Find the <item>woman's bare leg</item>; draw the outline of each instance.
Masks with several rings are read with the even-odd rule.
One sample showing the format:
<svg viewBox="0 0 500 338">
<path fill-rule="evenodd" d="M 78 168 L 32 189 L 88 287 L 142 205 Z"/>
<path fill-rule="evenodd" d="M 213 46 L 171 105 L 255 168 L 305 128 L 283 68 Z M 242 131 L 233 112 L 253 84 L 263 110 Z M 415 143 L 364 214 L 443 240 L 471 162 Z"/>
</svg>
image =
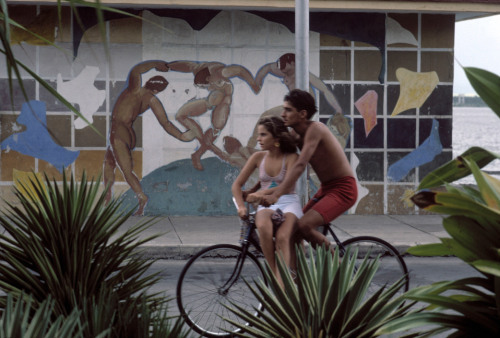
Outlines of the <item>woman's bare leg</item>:
<svg viewBox="0 0 500 338">
<path fill-rule="evenodd" d="M 271 216 L 274 210 L 264 209 L 257 212 L 255 221 L 259 234 L 260 244 L 265 258 L 274 274 L 277 275 L 277 269 L 275 259 L 275 249 L 273 237 L 273 225 L 271 220 Z"/>
<path fill-rule="evenodd" d="M 281 255 L 285 263 L 291 271 L 296 272 L 296 262 L 295 239 L 295 234 L 297 230 L 297 217 L 292 213 L 285 213 L 285 220 L 278 229 L 275 240 L 276 250 L 279 255 Z"/>
</svg>

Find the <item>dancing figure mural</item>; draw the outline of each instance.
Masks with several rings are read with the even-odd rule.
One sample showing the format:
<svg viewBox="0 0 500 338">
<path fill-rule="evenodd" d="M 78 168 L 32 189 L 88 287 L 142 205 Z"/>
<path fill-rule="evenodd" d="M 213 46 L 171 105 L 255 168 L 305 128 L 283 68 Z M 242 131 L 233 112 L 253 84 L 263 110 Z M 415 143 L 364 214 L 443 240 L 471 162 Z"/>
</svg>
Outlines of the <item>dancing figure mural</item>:
<svg viewBox="0 0 500 338">
<path fill-rule="evenodd" d="M 204 170 L 201 161 L 201 156 L 209 149 L 222 160 L 229 160 L 229 156 L 214 144 L 215 141 L 226 124 L 230 113 L 233 91 L 233 85 L 230 79 L 235 77 L 239 77 L 249 85 L 256 95 L 260 90 L 260 86 L 258 86 L 252 74 L 244 67 L 237 65 L 227 65 L 217 62 L 209 62 L 175 61 L 168 64 L 169 70 L 186 73 L 193 73 L 195 86 L 209 90 L 207 97 L 199 99 L 194 99 L 184 104 L 178 111 L 175 119 L 187 129 L 186 134 L 189 141 L 196 139 L 200 142 L 200 146 L 191 156 L 192 162 L 194 167 L 199 170 Z M 213 126 L 204 132 L 201 126 L 194 118 L 200 116 L 210 110 L 212 111 L 211 118 L 211 124 Z"/>
<path fill-rule="evenodd" d="M 112 113 L 109 140 L 109 145 L 105 154 L 103 175 L 105 185 L 109 187 L 106 198 L 108 202 L 112 195 L 112 186 L 115 180 L 115 168 L 119 167 L 126 181 L 137 196 L 139 206 L 134 215 L 143 215 L 148 199 L 142 188 L 139 180 L 133 169 L 132 151 L 136 145 L 136 135 L 133 129 L 133 125 L 138 116 L 150 109 L 155 115 L 158 121 L 167 133 L 182 141 L 188 141 L 192 139 L 191 132 L 182 132 L 169 120 L 161 102 L 155 95 L 164 90 L 168 85 L 168 81 L 162 76 L 158 75 L 151 78 L 142 86 L 141 74 L 154 69 L 165 73 L 170 69 L 165 61 L 145 61 L 133 67 L 128 75 L 127 84 L 115 103 Z"/>
</svg>

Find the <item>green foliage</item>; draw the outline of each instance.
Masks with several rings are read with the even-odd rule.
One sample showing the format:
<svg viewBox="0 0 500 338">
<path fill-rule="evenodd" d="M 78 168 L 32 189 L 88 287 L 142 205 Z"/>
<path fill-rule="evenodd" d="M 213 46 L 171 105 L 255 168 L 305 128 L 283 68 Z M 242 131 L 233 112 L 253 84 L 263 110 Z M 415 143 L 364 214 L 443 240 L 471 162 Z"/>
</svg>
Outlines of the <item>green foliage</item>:
<svg viewBox="0 0 500 338">
<path fill-rule="evenodd" d="M 46 177 L 46 185 L 35 177 L 30 183 L 35 187 L 31 190 L 21 183 L 21 188 L 14 190 L 21 206 L 15 206 L 7 202 L 8 210 L 1 213 L 0 222 L 6 232 L 0 235 L 0 288 L 16 300 L 28 293 L 33 299 L 33 307 L 36 308 L 50 296 L 54 301 L 53 316 L 69 316 L 75 309 L 79 309 L 85 337 L 95 337 L 109 330 L 106 336 L 126 337 L 140 328 L 149 327 L 150 317 L 159 315 L 166 298 L 146 293 L 148 288 L 158 280 L 157 275 L 145 274 L 154 261 L 141 257 L 139 247 L 159 235 L 141 239 L 138 235 L 153 224 L 151 220 L 139 223 L 122 232 L 117 232 L 133 211 L 127 213 L 119 212 L 120 202 L 113 200 L 108 204 L 104 203 L 106 191 L 99 194 L 100 179 L 88 182 L 84 173 L 79 184 L 72 176 L 68 181 L 63 173 L 62 186 Z M 4 309 L 7 305 L 7 297 L 0 297 L 0 307 Z"/>
<path fill-rule="evenodd" d="M 21 295 L 15 302 L 12 295 L 7 295 L 6 304 L 0 319 L 0 338 L 34 338 L 42 337 L 47 338 L 70 337 L 78 338 L 83 337 L 83 331 L 80 322 L 78 309 L 73 310 L 69 315 L 65 317 L 61 315 L 52 321 L 52 311 L 54 307 L 54 301 L 50 298 L 40 304 L 38 308 L 31 315 L 33 301 L 32 296 Z"/>
<path fill-rule="evenodd" d="M 500 155 L 478 147 L 472 147 L 458 157 L 438 168 L 426 176 L 419 185 L 420 191 L 411 198 L 416 205 L 426 210 L 449 215 L 443 221 L 443 225 L 450 237 L 441 239 L 441 243 L 418 246 L 408 249 L 409 253 L 421 256 L 454 255 L 475 268 L 482 275 L 478 277 L 436 283 L 411 290 L 406 295 L 407 299 L 430 304 L 427 308 L 394 321 L 384 328 L 384 333 L 400 332 L 425 326 L 430 327 L 414 335 L 431 335 L 452 331 L 454 336 L 500 337 L 500 181 L 479 169 L 496 159 L 500 159 Z M 464 68 L 468 78 L 476 91 L 500 118 L 500 78 L 495 74 L 476 68 Z M 471 174 L 475 177 L 476 187 L 454 185 L 450 183 Z"/>
<path fill-rule="evenodd" d="M 315 253 L 310 248 L 308 260 L 303 250 L 298 249 L 298 260 L 297 279 L 295 283 L 288 269 L 281 259 L 278 259 L 278 267 L 284 283 L 283 289 L 268 266 L 265 272 L 266 278 L 269 282 L 269 287 L 261 280 L 255 289 L 251 287 L 252 291 L 264 306 L 264 310 L 258 310 L 259 316 L 254 316 L 254 311 L 248 311 L 236 304 L 230 310 L 250 324 L 250 326 L 243 325 L 230 321 L 243 330 L 237 335 L 247 337 L 369 337 L 378 335 L 377 331 L 390 321 L 403 316 L 412 304 L 404 305 L 403 297 L 393 297 L 404 284 L 403 278 L 386 289 L 382 288 L 370 297 L 367 296 L 368 287 L 378 267 L 378 260 L 371 262 L 364 260 L 360 266 L 356 267 L 356 255 L 348 253 L 339 264 L 338 249 L 333 258 L 329 250 L 320 247 Z"/>
</svg>

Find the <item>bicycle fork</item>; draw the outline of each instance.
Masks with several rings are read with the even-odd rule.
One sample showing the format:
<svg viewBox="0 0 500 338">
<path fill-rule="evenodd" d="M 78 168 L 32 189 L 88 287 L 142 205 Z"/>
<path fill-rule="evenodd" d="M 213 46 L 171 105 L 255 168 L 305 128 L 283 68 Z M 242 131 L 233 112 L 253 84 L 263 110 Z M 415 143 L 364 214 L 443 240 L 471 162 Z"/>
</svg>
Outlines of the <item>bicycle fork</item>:
<svg viewBox="0 0 500 338">
<path fill-rule="evenodd" d="M 226 282 L 218 289 L 218 295 L 226 295 L 229 291 L 232 286 L 236 283 L 241 273 L 247 254 L 250 244 L 248 238 L 250 237 L 250 233 L 254 230 L 253 227 L 249 227 L 247 234 L 242 241 L 242 249 L 237 259 L 236 263 L 230 276 Z"/>
</svg>

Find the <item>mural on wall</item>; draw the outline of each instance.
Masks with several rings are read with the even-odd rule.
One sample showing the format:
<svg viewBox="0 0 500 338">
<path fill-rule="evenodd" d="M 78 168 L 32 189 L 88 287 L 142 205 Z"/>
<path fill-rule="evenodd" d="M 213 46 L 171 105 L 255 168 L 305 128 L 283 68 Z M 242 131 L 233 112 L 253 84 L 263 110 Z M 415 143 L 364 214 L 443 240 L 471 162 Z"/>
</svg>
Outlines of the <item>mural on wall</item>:
<svg viewBox="0 0 500 338">
<path fill-rule="evenodd" d="M 76 129 L 81 129 L 87 127 L 88 123 L 92 123 L 93 119 L 93 115 L 103 103 L 106 95 L 105 90 L 98 90 L 94 84 L 96 78 L 99 73 L 99 68 L 90 66 L 85 66 L 78 76 L 69 81 L 63 81 L 60 72 L 57 76 L 57 91 L 68 101 L 74 105 L 78 105 L 79 111 L 88 122 L 87 122 L 80 118 L 76 118 L 74 125 Z"/>
<path fill-rule="evenodd" d="M 13 129 L 21 130 L 11 135 L 1 142 L 1 149 L 7 152 L 14 150 L 22 154 L 47 161 L 52 165 L 60 172 L 74 162 L 79 155 L 79 151 L 74 151 L 68 150 L 54 142 L 47 128 L 46 111 L 46 106 L 44 102 L 33 100 L 23 103 L 20 114 L 16 121 L 17 127 L 13 126 Z"/>
<path fill-rule="evenodd" d="M 34 45 L 49 45 L 54 42 L 56 37 L 58 17 L 57 8 L 53 7 L 41 7 L 39 13 L 28 13 L 23 11 L 22 15 L 25 29 L 20 28 L 15 26 L 11 26 L 11 34 L 10 36 L 12 45 L 16 44 L 20 44 L 23 42 Z M 36 33 L 41 39 L 30 33 L 29 31 Z M 10 17 L 15 16 L 16 12 L 12 13 L 9 13 Z"/>
<path fill-rule="evenodd" d="M 406 110 L 413 108 L 419 108 L 428 98 L 439 82 L 438 76 L 436 72 L 420 73 L 415 72 L 402 68 L 398 68 L 396 72 L 396 76 L 400 83 L 400 95 L 396 105 L 391 115 L 391 116 L 395 116 Z"/>
<path fill-rule="evenodd" d="M 138 116 L 151 109 L 160 124 L 167 133 L 182 141 L 190 141 L 189 131 L 182 133 L 168 118 L 161 102 L 155 95 L 165 89 L 168 85 L 168 81 L 162 76 L 157 75 L 151 78 L 142 86 L 141 74 L 153 69 L 166 73 L 170 69 L 165 61 L 144 61 L 133 67 L 129 74 L 126 86 L 116 101 L 112 113 L 109 140 L 110 144 L 105 155 L 103 174 L 104 184 L 110 188 L 106 197 L 107 202 L 112 198 L 112 187 L 114 183 L 116 166 L 120 168 L 124 178 L 136 195 L 139 206 L 135 214 L 143 215 L 148 199 L 134 170 L 133 166 L 132 151 L 136 145 L 136 134 L 132 127 Z"/>
<path fill-rule="evenodd" d="M 366 138 L 377 124 L 377 111 L 378 95 L 374 90 L 369 90 L 359 99 L 354 104 L 363 117 L 364 121 L 365 131 Z"/>
<path fill-rule="evenodd" d="M 87 120 L 109 133 L 108 144 L 83 150 L 99 152 L 101 161 L 104 155 L 103 176 L 105 184 L 120 188 L 121 199 L 129 205 L 138 205 L 135 215 L 189 214 L 200 215 L 235 214 L 231 201 L 230 185 L 250 155 L 257 150 L 256 125 L 260 117 L 280 114 L 283 95 L 295 87 L 294 12 L 268 12 L 169 10 L 135 11 L 146 19 L 142 24 L 142 49 L 131 57 L 113 61 L 122 72 L 111 71 L 109 67 L 82 62 L 89 46 L 80 42 L 86 30 L 96 24 L 94 11 L 80 10 L 83 25 L 72 29 L 74 53 L 83 68 L 73 79 L 65 73 L 57 73 L 57 90 L 80 110 Z M 416 72 L 406 63 L 411 69 L 390 65 L 391 73 L 386 74 L 386 48 L 392 44 L 421 47 L 421 42 L 416 40 L 414 33 L 386 14 L 360 13 L 311 13 L 311 49 L 310 91 L 318 99 L 320 117 L 346 150 L 358 180 L 359 198 L 352 211 L 363 205 L 363 199 L 379 190 L 362 186 L 373 179 L 381 186 L 390 182 L 413 182 L 415 169 L 436 159 L 448 146 L 442 144 L 440 132 L 444 127 L 441 119 L 427 118 L 424 129 L 420 123 L 420 136 L 415 136 L 416 124 L 421 122 L 412 109 L 420 109 L 435 95 L 440 79 L 435 71 Z M 65 149 L 47 132 L 45 103 L 41 101 L 30 101 L 31 110 L 24 103 L 19 116 L 10 129 L 0 145 L 3 151 L 14 151 L 47 161 L 60 171 L 75 162 L 80 152 Z M 320 37 L 319 33 L 349 40 L 339 51 L 346 54 L 346 64 L 334 64 L 328 74 L 320 74 Z M 381 56 L 381 66 L 373 62 L 368 66 L 375 69 L 375 78 L 357 80 L 354 60 L 359 60 L 355 44 L 349 45 L 352 40 L 367 43 L 361 47 Z M 86 123 L 77 117 L 68 134 L 86 130 Z M 336 78 L 343 66 L 350 77 L 345 80 Z M 122 19 L 120 14 L 107 13 L 106 20 Z M 107 96 L 111 112 L 100 110 Z M 116 84 L 122 90 L 118 96 L 108 89 Z M 318 183 L 312 172 L 309 183 L 314 188 Z M 386 91 L 390 85 L 396 95 L 389 97 Z M 158 25 L 165 27 L 165 31 L 158 34 Z M 102 91 L 103 85 L 97 81 L 109 81 Z M 325 50 L 338 50 L 328 45 Z M 390 84 L 381 85 L 388 78 Z"/>
<path fill-rule="evenodd" d="M 216 146 L 214 143 L 227 123 L 230 113 L 233 93 L 233 86 L 230 79 L 236 77 L 245 81 L 252 89 L 255 94 L 259 93 L 261 86 L 257 85 L 256 81 L 251 73 L 245 68 L 239 65 L 227 65 L 217 62 L 206 62 L 176 61 L 168 63 L 169 70 L 186 73 L 192 73 L 194 77 L 194 86 L 208 90 L 208 95 L 204 98 L 191 100 L 183 105 L 176 114 L 176 120 L 187 129 L 186 134 L 186 142 L 196 139 L 201 143 L 199 147 L 191 156 L 193 166 L 198 170 L 203 170 L 203 166 L 201 163 L 201 156 L 209 149 L 222 160 L 229 161 L 229 156 Z M 203 132 L 202 128 L 195 118 L 205 113 L 211 109 L 211 128 Z"/>
<path fill-rule="evenodd" d="M 344 149 L 350 134 L 350 125 L 348 120 L 342 113 L 342 109 L 334 95 L 326 85 L 314 74 L 310 71 L 309 75 L 310 93 L 316 96 L 316 90 L 322 94 L 335 113 L 329 120 L 327 124 Z M 266 64 L 259 69 L 255 77 L 255 81 L 260 91 L 264 83 L 265 78 L 270 74 L 279 79 L 286 87 L 288 91 L 295 89 L 295 53 L 286 53 L 279 57 L 277 61 Z M 244 148 L 239 140 L 227 135 L 224 139 L 225 150 L 234 158 L 237 165 L 242 168 L 249 156 L 257 150 L 257 122 Z M 271 116 L 279 116 L 282 112 L 282 105 L 272 108 L 262 113 L 259 118 Z"/>
<path fill-rule="evenodd" d="M 439 125 L 438 121 L 434 119 L 432 122 L 432 128 L 429 137 L 417 148 L 409 154 L 392 165 L 388 169 L 388 179 L 394 181 L 401 181 L 413 169 L 427 163 L 431 162 L 435 157 L 441 153 L 443 149 L 439 135 Z"/>
</svg>

